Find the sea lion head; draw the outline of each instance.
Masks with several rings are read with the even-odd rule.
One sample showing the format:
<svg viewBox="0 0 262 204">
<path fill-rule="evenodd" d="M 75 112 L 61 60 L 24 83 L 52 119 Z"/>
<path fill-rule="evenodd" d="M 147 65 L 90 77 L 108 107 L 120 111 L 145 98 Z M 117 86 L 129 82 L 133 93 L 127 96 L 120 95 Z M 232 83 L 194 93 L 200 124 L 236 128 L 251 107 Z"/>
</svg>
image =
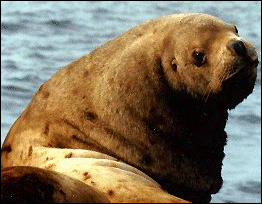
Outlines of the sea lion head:
<svg viewBox="0 0 262 204">
<path fill-rule="evenodd" d="M 224 22 L 212 16 L 204 14 L 190 14 L 181 18 L 175 30 L 171 31 L 165 39 L 164 59 L 162 59 L 162 63 L 164 70 L 165 76 L 168 80 L 169 85 L 171 84 L 175 91 L 186 92 L 194 98 L 202 99 L 202 102 L 212 101 L 227 109 L 232 109 L 251 93 L 255 85 L 258 61 L 258 56 L 253 46 L 239 36 L 236 26 Z"/>
<path fill-rule="evenodd" d="M 228 117 L 228 110 L 233 108 L 245 99 L 252 91 L 256 81 L 258 58 L 256 51 L 250 44 L 238 35 L 237 29 L 234 25 L 226 23 L 210 15 L 204 14 L 182 14 L 168 16 L 137 27 L 133 32 L 129 32 L 130 36 L 138 36 L 130 46 L 126 46 L 119 61 L 120 66 L 118 78 L 114 78 L 120 82 L 115 89 L 119 97 L 115 96 L 118 105 L 122 103 L 123 110 L 119 124 L 127 124 L 132 122 L 132 117 L 141 120 L 148 130 L 147 134 L 148 144 L 143 143 L 144 147 L 149 146 L 147 154 L 153 159 L 141 159 L 140 168 L 149 174 L 153 172 L 158 174 L 154 177 L 166 190 L 194 202 L 199 198 L 210 199 L 210 195 L 218 192 L 223 183 L 221 175 L 222 161 L 224 157 L 224 149 L 227 139 L 225 128 Z M 130 128 L 133 132 L 122 131 L 124 125 L 113 126 L 127 135 L 132 135 L 138 126 Z M 185 162 L 178 158 L 180 154 L 186 157 Z M 190 174 L 190 179 L 181 182 L 181 178 L 187 178 Z M 180 164 L 188 166 L 181 171 Z M 156 147 L 161 145 L 165 151 L 161 152 L 161 148 Z M 195 162 L 196 166 L 191 165 L 191 160 Z M 184 173 L 185 169 L 190 169 L 188 173 Z M 170 162 L 161 162 L 166 159 Z"/>
</svg>

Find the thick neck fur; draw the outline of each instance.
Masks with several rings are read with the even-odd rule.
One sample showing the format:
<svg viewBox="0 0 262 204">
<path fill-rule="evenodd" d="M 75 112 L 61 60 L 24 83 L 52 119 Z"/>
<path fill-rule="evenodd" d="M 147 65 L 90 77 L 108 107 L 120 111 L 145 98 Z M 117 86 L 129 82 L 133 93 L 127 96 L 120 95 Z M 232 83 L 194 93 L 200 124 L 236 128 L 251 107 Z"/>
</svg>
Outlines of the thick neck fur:
<svg viewBox="0 0 262 204">
<path fill-rule="evenodd" d="M 165 166 L 161 166 L 162 171 L 151 175 L 158 182 L 168 191 L 173 194 L 195 202 L 204 202 L 210 200 L 210 194 L 216 193 L 221 187 L 222 183 L 221 173 L 222 163 L 224 156 L 224 147 L 226 143 L 226 134 L 224 130 L 228 115 L 227 111 L 214 106 L 210 106 L 206 103 L 205 109 L 198 100 L 190 99 L 181 95 L 167 100 L 168 107 L 177 107 L 173 110 L 170 108 L 170 117 L 168 122 L 164 116 L 152 116 L 152 118 L 145 121 L 152 136 L 158 143 L 162 142 L 163 148 L 165 152 L 162 156 L 166 162 Z M 143 170 L 150 175 L 151 172 L 147 172 L 148 165 L 143 166 Z M 174 124 L 168 127 L 163 128 L 167 123 Z"/>
<path fill-rule="evenodd" d="M 138 144 L 134 139 L 134 133 L 129 132 L 130 135 L 126 135 L 122 131 L 112 130 L 106 132 L 115 138 L 117 134 L 122 135 L 119 139 L 125 138 L 125 142 L 130 144 L 125 148 L 132 150 L 129 152 L 136 152 L 136 156 L 131 156 L 124 151 L 113 151 L 117 155 L 112 155 L 138 168 L 157 181 L 166 190 L 172 194 L 194 202 L 205 202 L 210 201 L 211 195 L 218 192 L 222 185 L 221 171 L 224 154 L 224 147 L 226 143 L 226 134 L 224 130 L 228 116 L 227 109 L 217 106 L 215 102 L 211 98 L 204 106 L 200 100 L 191 97 L 184 93 L 167 93 L 164 91 L 160 91 L 158 96 L 153 97 L 159 99 L 149 105 L 151 108 L 148 114 L 132 115 L 136 110 L 130 110 L 128 121 L 139 120 L 139 124 L 143 124 L 139 135 L 136 135 L 135 139 L 142 138 L 140 142 L 143 148 L 139 148 L 139 145 L 131 146 L 132 142 Z"/>
</svg>

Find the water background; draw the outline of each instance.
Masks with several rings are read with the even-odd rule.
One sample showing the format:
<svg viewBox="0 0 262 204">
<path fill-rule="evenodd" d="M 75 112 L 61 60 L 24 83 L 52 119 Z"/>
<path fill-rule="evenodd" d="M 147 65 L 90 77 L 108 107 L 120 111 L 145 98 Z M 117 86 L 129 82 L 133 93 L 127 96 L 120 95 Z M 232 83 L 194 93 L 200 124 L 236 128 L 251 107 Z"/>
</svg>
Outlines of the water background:
<svg viewBox="0 0 262 204">
<path fill-rule="evenodd" d="M 133 26 L 146 20 L 174 13 L 197 12 L 208 13 L 236 25 L 240 35 L 251 42 L 256 48 L 259 54 L 259 59 L 261 60 L 261 1 L 236 2 L 232 1 L 220 2 L 216 1 L 208 2 L 204 1 L 182 2 L 177 1 L 137 2 L 55 2 L 51 1 L 47 2 L 5 2 L 1 1 L 1 145 L 11 126 L 25 108 L 40 85 L 61 67 L 85 54 Z M 222 173 L 224 184 L 221 190 L 213 197 L 211 202 L 261 202 L 261 64 L 259 64 L 258 80 L 252 95 L 235 109 L 229 112 L 230 116 L 226 128 L 228 135 L 228 144 L 225 148 L 226 155 L 224 162 Z"/>
</svg>

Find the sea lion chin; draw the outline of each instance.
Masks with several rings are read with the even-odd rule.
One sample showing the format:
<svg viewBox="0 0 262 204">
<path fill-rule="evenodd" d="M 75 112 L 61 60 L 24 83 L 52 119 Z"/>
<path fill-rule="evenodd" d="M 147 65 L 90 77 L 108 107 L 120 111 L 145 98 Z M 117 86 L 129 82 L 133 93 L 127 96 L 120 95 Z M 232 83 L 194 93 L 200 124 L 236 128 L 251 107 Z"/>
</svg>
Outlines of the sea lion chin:
<svg viewBox="0 0 262 204">
<path fill-rule="evenodd" d="M 228 110 L 234 108 L 252 92 L 256 79 L 258 59 L 255 49 L 238 35 L 236 27 L 207 14 L 177 14 L 150 20 L 131 29 L 60 70 L 41 86 L 26 109 L 20 116 L 10 130 L 3 144 L 1 156 L 2 167 L 15 166 L 33 166 L 56 171 L 81 180 L 87 184 L 91 184 L 78 172 L 88 169 L 97 178 L 95 188 L 108 195 L 109 200 L 115 202 L 183 202 L 187 200 L 193 202 L 209 202 L 212 194 L 217 193 L 222 185 L 221 169 L 227 137 L 225 127 L 228 116 Z M 75 158 L 81 158 L 76 165 L 61 165 L 75 162 Z M 101 160 L 102 154 L 111 159 Z M 121 170 L 121 175 L 114 172 Z M 179 199 L 176 196 L 186 200 Z"/>
</svg>

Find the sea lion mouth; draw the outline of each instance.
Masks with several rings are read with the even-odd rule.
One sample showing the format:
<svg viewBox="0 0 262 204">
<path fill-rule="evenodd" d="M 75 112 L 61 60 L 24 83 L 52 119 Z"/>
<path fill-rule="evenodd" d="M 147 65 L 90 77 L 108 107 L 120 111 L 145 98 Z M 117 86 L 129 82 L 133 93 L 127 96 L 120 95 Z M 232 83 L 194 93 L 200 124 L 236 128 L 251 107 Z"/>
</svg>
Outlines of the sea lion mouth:
<svg viewBox="0 0 262 204">
<path fill-rule="evenodd" d="M 232 79 L 230 78 L 234 78 L 237 77 L 243 73 L 247 74 L 247 76 L 252 75 L 250 76 L 251 78 L 253 74 L 254 75 L 255 72 L 252 72 L 258 65 L 259 62 L 257 58 L 254 60 L 250 59 L 252 58 L 248 56 L 248 57 L 243 58 L 239 59 L 236 59 L 232 67 L 233 67 L 232 71 L 233 70 L 231 74 L 224 79 L 224 83 L 225 82 Z"/>
<path fill-rule="evenodd" d="M 253 60 L 252 60 L 250 56 L 246 56 L 246 57 L 237 58 L 235 62 L 233 64 L 233 72 L 230 74 L 223 80 L 222 85 L 222 99 L 224 104 L 230 109 L 232 109 L 241 102 L 250 94 L 251 94 L 254 88 L 257 76 L 257 71 L 256 73 L 257 67 L 259 62 L 257 58 Z"/>
<path fill-rule="evenodd" d="M 235 39 L 231 40 L 227 45 L 228 50 L 236 57 L 233 61 L 227 77 L 225 77 L 224 81 L 231 80 L 231 78 L 235 78 L 243 72 L 247 73 L 248 78 L 252 77 L 256 72 L 256 69 L 258 65 L 258 59 L 257 55 L 254 51 L 254 48 L 241 40 Z"/>
<path fill-rule="evenodd" d="M 211 91 L 207 91 L 202 97 L 199 97 L 206 108 L 209 106 L 213 107 L 216 103 L 216 107 L 222 110 L 235 108 L 238 104 L 244 100 L 248 95 L 252 93 L 256 82 L 257 74 L 257 67 L 259 62 L 257 56 L 255 55 L 252 57 L 247 54 L 243 56 L 235 56 L 234 60 L 229 63 L 224 65 L 224 68 L 221 68 L 220 78 L 218 77 L 219 82 L 215 81 L 220 87 L 218 91 L 212 91 L 212 87 L 210 86 Z"/>
</svg>

